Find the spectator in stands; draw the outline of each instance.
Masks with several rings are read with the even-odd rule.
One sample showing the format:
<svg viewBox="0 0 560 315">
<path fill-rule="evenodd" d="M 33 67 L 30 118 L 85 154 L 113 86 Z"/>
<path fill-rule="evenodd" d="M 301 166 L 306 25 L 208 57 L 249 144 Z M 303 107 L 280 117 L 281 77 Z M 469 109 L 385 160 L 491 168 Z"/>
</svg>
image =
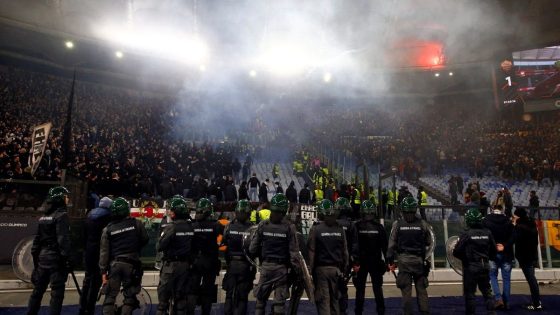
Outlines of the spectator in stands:
<svg viewBox="0 0 560 315">
<path fill-rule="evenodd" d="M 226 182 L 226 185 L 224 189 L 224 201 L 227 202 L 232 202 L 237 200 L 237 193 L 236 189 L 232 180 Z"/>
<path fill-rule="evenodd" d="M 495 296 L 495 305 L 496 309 L 509 309 L 511 273 L 514 257 L 513 247 L 514 243 L 513 226 L 509 218 L 504 213 L 501 205 L 495 205 L 492 212 L 483 220 L 483 225 L 491 231 L 496 242 L 497 250 L 496 260 L 490 262 L 490 278 L 493 292 Z M 498 271 L 501 271 L 503 286 L 503 291 L 501 291 L 498 282 Z"/>
<path fill-rule="evenodd" d="M 451 204 L 454 205 L 459 204 L 457 196 L 458 192 L 457 184 L 453 177 L 450 177 L 452 178 L 448 181 L 449 187 L 449 192 L 451 200 Z"/>
<path fill-rule="evenodd" d="M 289 202 L 293 204 L 297 203 L 298 199 L 297 194 L 297 192 L 295 188 L 295 184 L 293 180 L 292 180 L 286 190 L 286 196 Z"/>
<path fill-rule="evenodd" d="M 560 159 L 557 159 L 555 163 L 554 162 L 553 171 L 554 176 L 553 180 L 553 184 L 557 181 L 559 185 L 560 183 Z"/>
<path fill-rule="evenodd" d="M 244 181 L 246 181 L 248 177 L 250 171 L 250 167 L 248 163 L 246 162 L 245 161 L 242 167 L 242 176 L 241 180 Z"/>
<path fill-rule="evenodd" d="M 504 186 L 503 191 L 504 191 L 503 195 L 505 215 L 509 218 L 513 217 L 512 216 L 513 204 L 513 200 L 510 192 L 508 188 Z"/>
<path fill-rule="evenodd" d="M 480 201 L 479 208 L 482 215 L 485 216 L 488 214 L 488 208 L 490 207 L 490 203 L 487 197 L 485 192 L 481 191 L 482 192 L 479 192 L 480 197 Z"/>
<path fill-rule="evenodd" d="M 232 172 L 234 180 L 234 184 L 239 182 L 239 173 L 241 169 L 241 165 L 239 159 L 237 158 L 236 157 L 232 164 Z M 242 179 L 245 180 L 245 178 Z"/>
<path fill-rule="evenodd" d="M 538 233 L 536 224 L 534 220 L 528 216 L 526 210 L 523 208 L 517 208 L 514 213 L 513 220 L 514 230 L 515 256 L 517 259 L 530 288 L 532 303 L 523 307 L 526 309 L 532 311 L 539 311 L 543 309 L 541 303 L 539 288 L 535 275 L 534 265 L 537 261 L 538 255 L 537 246 L 538 248 Z"/>
<path fill-rule="evenodd" d="M 300 190 L 298 199 L 300 204 L 309 204 L 311 200 L 311 192 L 309 189 L 309 185 L 306 183 L 305 183 L 303 188 Z"/>
<path fill-rule="evenodd" d="M 239 188 L 238 192 L 238 196 L 239 200 L 241 200 L 245 199 L 250 200 L 249 197 L 247 188 L 247 184 L 246 181 L 242 181 Z"/>
<path fill-rule="evenodd" d="M 284 193 L 283 187 L 282 187 L 280 182 L 275 182 L 276 190 L 275 188 L 276 193 Z"/>
<path fill-rule="evenodd" d="M 258 198 L 260 203 L 268 203 L 268 187 L 266 183 L 267 182 L 262 182 L 260 186 L 258 194 Z"/>
<path fill-rule="evenodd" d="M 254 202 L 259 200 L 258 197 L 258 190 L 260 187 L 260 182 L 257 178 L 255 173 L 254 172 L 248 182 L 249 186 L 249 192 L 250 200 Z M 248 164 L 247 162 L 246 160 L 246 164 Z"/>
<path fill-rule="evenodd" d="M 536 191 L 532 190 L 531 189 L 530 194 L 529 202 L 530 216 L 531 218 L 536 219 L 535 215 L 537 212 L 538 216 L 539 221 L 540 219 L 540 212 L 538 212 L 538 208 L 540 205 L 538 196 L 536 195 Z"/>
<path fill-rule="evenodd" d="M 498 208 L 503 210 L 505 208 L 504 197 L 504 193 L 501 189 L 500 191 L 498 191 L 496 198 L 492 203 L 492 208 L 495 209 L 498 205 L 500 207 Z"/>
<path fill-rule="evenodd" d="M 458 174 L 455 178 L 456 180 L 458 192 L 458 194 L 462 195 L 463 194 L 464 186 L 464 182 L 463 178 L 459 175 Z"/>
</svg>

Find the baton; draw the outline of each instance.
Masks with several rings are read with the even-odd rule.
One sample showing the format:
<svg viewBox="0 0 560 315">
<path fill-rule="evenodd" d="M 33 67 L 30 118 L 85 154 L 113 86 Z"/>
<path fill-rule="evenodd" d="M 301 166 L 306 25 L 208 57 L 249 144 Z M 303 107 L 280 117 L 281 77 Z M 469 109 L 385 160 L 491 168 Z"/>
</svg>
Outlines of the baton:
<svg viewBox="0 0 560 315">
<path fill-rule="evenodd" d="M 103 284 L 100 289 L 98 293 L 96 301 L 99 301 L 106 288 L 107 284 Z"/>
<path fill-rule="evenodd" d="M 70 272 L 70 273 L 72 277 L 78 293 L 81 297 L 82 293 L 78 283 L 77 279 L 73 270 L 71 271 Z"/>
</svg>

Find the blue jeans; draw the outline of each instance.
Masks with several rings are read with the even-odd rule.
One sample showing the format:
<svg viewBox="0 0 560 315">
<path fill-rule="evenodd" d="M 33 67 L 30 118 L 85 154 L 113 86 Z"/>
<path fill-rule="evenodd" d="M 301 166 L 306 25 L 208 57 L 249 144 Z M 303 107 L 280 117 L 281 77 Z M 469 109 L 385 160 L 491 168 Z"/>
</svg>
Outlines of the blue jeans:
<svg viewBox="0 0 560 315">
<path fill-rule="evenodd" d="M 250 187 L 249 190 L 249 195 L 250 201 L 254 202 L 258 201 L 257 187 Z"/>
<path fill-rule="evenodd" d="M 505 260 L 503 254 L 497 254 L 495 261 L 490 261 L 490 272 L 489 272 L 491 284 L 494 295 L 496 301 L 501 299 L 506 304 L 508 304 L 510 296 L 512 262 Z M 503 282 L 503 292 L 501 295 L 498 280 L 498 273 L 501 269 L 501 273 Z"/>
</svg>

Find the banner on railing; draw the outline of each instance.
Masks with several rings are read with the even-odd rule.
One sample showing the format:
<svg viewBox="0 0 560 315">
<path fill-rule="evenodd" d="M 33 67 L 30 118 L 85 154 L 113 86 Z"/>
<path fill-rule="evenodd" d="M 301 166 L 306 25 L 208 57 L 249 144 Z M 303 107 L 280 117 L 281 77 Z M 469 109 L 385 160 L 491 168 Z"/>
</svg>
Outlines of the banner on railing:
<svg viewBox="0 0 560 315">
<path fill-rule="evenodd" d="M 299 207 L 300 214 L 301 216 L 302 234 L 307 235 L 308 235 L 311 228 L 314 223 L 318 220 L 317 215 L 317 207 L 318 206 L 301 204 Z"/>
<path fill-rule="evenodd" d="M 130 216 L 138 219 L 143 221 L 146 225 L 150 225 L 156 223 L 160 223 L 165 214 L 166 210 L 165 208 L 161 208 L 156 201 L 152 200 L 133 200 L 131 209 Z"/>
<path fill-rule="evenodd" d="M 32 145 L 29 164 L 31 165 L 31 175 L 33 175 L 36 171 L 39 166 L 45 150 L 49 134 L 53 124 L 49 122 L 44 124 L 33 127 L 32 138 Z"/>
</svg>

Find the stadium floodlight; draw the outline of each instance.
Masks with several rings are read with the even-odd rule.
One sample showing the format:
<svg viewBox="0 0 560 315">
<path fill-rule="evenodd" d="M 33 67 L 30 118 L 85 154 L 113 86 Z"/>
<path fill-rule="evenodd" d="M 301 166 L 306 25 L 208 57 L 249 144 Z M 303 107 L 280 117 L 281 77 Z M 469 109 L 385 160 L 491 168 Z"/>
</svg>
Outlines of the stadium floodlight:
<svg viewBox="0 0 560 315">
<path fill-rule="evenodd" d="M 439 77 L 440 75 L 440 73 L 435 73 L 434 75 L 435 77 Z"/>
<path fill-rule="evenodd" d="M 74 47 L 74 43 L 71 41 L 66 41 L 65 44 L 66 48 L 69 49 L 73 49 Z"/>
<path fill-rule="evenodd" d="M 449 76 L 453 76 L 454 75 L 453 72 L 449 72 Z"/>
<path fill-rule="evenodd" d="M 187 34 L 173 29 L 157 27 L 136 25 L 129 27 L 125 27 L 114 25 L 106 25 L 97 29 L 97 35 L 102 38 L 110 41 L 129 50 L 134 50 L 143 53 L 147 53 L 159 57 L 176 61 L 194 66 L 198 66 L 204 64 L 208 61 L 208 49 L 205 43 L 197 36 Z"/>
<path fill-rule="evenodd" d="M 277 41 L 270 43 L 264 47 L 262 55 L 258 60 L 258 64 L 272 73 L 282 76 L 290 76 L 300 74 L 310 69 L 321 65 L 320 59 L 314 51 L 308 47 L 308 45 L 302 42 L 292 41 Z"/>
<path fill-rule="evenodd" d="M 328 73 L 328 72 L 323 75 L 323 80 L 325 83 L 329 83 L 331 81 L 332 77 L 331 73 Z"/>
<path fill-rule="evenodd" d="M 250 70 L 249 75 L 252 77 L 256 77 L 257 73 L 255 70 Z"/>
<path fill-rule="evenodd" d="M 120 59 L 123 58 L 124 55 L 123 52 L 119 51 L 116 51 L 115 54 L 116 57 Z"/>
</svg>

